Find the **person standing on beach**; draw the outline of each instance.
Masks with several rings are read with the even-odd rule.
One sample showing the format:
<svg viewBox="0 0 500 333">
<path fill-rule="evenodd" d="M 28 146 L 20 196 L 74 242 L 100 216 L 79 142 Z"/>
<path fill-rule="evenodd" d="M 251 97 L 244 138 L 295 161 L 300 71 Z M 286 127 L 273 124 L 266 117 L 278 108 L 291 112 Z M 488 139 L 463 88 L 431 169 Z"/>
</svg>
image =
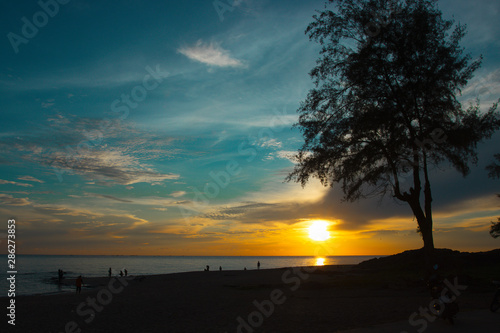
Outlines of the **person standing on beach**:
<svg viewBox="0 0 500 333">
<path fill-rule="evenodd" d="M 112 268 L 110 267 L 108 271 L 108 276 L 111 277 L 112 273 Z"/>
<path fill-rule="evenodd" d="M 257 266 L 259 270 L 260 268 L 260 261 L 258 261 Z"/>
<path fill-rule="evenodd" d="M 58 283 L 61 284 L 63 279 L 64 273 L 62 269 L 59 269 L 58 272 Z"/>
<path fill-rule="evenodd" d="M 128 273 L 127 269 L 124 269 L 124 275 L 127 276 L 128 274 Z"/>
<path fill-rule="evenodd" d="M 81 293 L 81 289 L 83 282 L 82 276 L 81 275 L 79 276 L 78 277 L 75 282 L 76 288 L 76 293 L 80 294 Z"/>
</svg>

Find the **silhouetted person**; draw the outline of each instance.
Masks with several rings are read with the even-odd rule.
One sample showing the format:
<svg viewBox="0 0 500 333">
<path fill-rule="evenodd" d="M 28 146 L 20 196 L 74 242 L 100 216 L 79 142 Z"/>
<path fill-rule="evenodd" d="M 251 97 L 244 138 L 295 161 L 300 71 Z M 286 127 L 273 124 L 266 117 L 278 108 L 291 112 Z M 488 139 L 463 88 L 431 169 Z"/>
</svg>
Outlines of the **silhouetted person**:
<svg viewBox="0 0 500 333">
<path fill-rule="evenodd" d="M 128 274 L 128 273 L 127 269 L 124 269 L 124 275 L 127 276 Z"/>
<path fill-rule="evenodd" d="M 258 261 L 257 266 L 259 270 L 260 268 L 260 261 Z"/>
<path fill-rule="evenodd" d="M 120 270 L 120 277 L 123 277 L 123 272 L 124 271 Z"/>
<path fill-rule="evenodd" d="M 108 276 L 111 277 L 112 273 L 112 268 L 110 267 L 108 271 Z"/>
<path fill-rule="evenodd" d="M 62 269 L 59 269 L 58 272 L 58 283 L 61 284 L 63 277 L 64 273 Z"/>
<path fill-rule="evenodd" d="M 209 265 L 206 266 L 206 271 L 209 271 L 210 267 L 209 269 Z"/>
<path fill-rule="evenodd" d="M 83 282 L 82 276 L 80 276 L 82 275 L 78 276 L 75 282 L 76 288 L 76 293 L 80 294 L 81 293 L 81 289 Z"/>
<path fill-rule="evenodd" d="M 222 267 L 220 265 L 219 270 L 220 271 L 222 271 Z"/>
<path fill-rule="evenodd" d="M 248 270 L 246 269 L 248 268 L 244 267 L 244 271 Z"/>
</svg>

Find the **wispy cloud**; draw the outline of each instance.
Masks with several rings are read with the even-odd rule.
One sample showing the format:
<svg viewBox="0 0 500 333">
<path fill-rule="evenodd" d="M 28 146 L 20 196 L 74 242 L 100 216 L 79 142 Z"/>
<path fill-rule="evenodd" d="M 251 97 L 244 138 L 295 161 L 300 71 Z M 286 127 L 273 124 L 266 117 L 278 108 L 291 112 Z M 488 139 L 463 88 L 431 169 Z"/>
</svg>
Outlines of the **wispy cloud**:
<svg viewBox="0 0 500 333">
<path fill-rule="evenodd" d="M 44 183 L 44 181 L 43 181 L 31 176 L 21 176 L 23 177 L 18 177 L 19 180 L 31 181 L 33 182 Z"/>
<path fill-rule="evenodd" d="M 10 206 L 24 206 L 29 205 L 31 204 L 28 198 L 16 198 L 10 195 L 6 194 L 0 194 L 0 202 L 3 204 Z"/>
<path fill-rule="evenodd" d="M 21 135 L 5 137 L 0 139 L 0 147 L 5 147 L 4 151 L 19 160 L 25 160 L 53 168 L 59 175 L 70 174 L 77 174 L 88 180 L 105 182 L 109 184 L 116 184 L 129 185 L 137 183 L 149 183 L 153 185 L 161 184 L 164 180 L 177 179 L 181 176 L 173 173 L 163 173 L 156 170 L 153 166 L 144 161 L 171 155 L 170 146 L 172 138 L 137 130 L 132 123 L 126 123 L 116 119 L 108 121 L 88 118 L 78 118 L 59 114 L 48 118 L 48 125 L 42 126 L 40 130 L 30 135 Z M 34 185 L 4 180 L 0 180 L 0 184 L 9 184 L 30 187 Z M 21 176 L 22 180 L 42 183 L 44 182 L 31 176 Z"/>
<path fill-rule="evenodd" d="M 118 198 L 117 197 L 110 195 L 106 195 L 94 193 L 88 193 L 89 196 L 94 197 L 108 199 L 124 203 L 131 203 L 134 201 Z"/>
<path fill-rule="evenodd" d="M 83 176 L 88 179 L 95 179 L 105 181 L 111 181 L 118 184 L 127 185 L 138 183 L 150 183 L 154 185 L 159 184 L 165 180 L 178 179 L 180 175 L 171 173 L 167 174 L 160 173 L 156 171 L 150 166 L 143 163 L 137 158 L 133 156 L 125 154 L 118 150 L 97 150 L 95 151 L 81 151 L 79 155 L 74 156 L 65 152 L 56 152 L 46 161 L 50 166 L 71 172 Z"/>
<path fill-rule="evenodd" d="M 21 183 L 12 181 L 4 180 L 0 179 L 0 184 L 10 184 L 18 186 L 27 187 L 33 187 L 33 185 L 31 184 Z"/>
<path fill-rule="evenodd" d="M 195 45 L 191 46 L 186 46 L 182 47 L 177 51 L 191 59 L 211 66 L 224 67 L 247 67 L 242 61 L 232 57 L 230 54 L 230 52 L 224 49 L 218 44 L 214 42 L 210 42 L 209 44 L 205 44 L 201 39 Z"/>
<path fill-rule="evenodd" d="M 469 103 L 474 103 L 475 99 L 479 99 L 483 103 L 489 104 L 491 107 L 491 103 L 497 101 L 500 95 L 500 68 L 492 72 L 485 72 L 477 74 L 468 84 L 462 91 L 462 100 L 465 101 L 465 107 Z"/>
</svg>

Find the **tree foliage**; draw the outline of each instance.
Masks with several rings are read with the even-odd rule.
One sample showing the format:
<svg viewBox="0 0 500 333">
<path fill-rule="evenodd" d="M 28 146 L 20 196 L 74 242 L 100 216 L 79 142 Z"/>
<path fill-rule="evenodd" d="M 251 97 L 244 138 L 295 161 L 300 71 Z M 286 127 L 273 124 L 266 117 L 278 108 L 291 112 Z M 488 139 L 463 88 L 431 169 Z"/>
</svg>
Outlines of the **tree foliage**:
<svg viewBox="0 0 500 333">
<path fill-rule="evenodd" d="M 401 2 L 386 0 L 329 0 L 336 5 L 334 10 L 326 9 L 316 15 L 306 31 L 310 39 L 321 44 L 320 58 L 310 74 L 315 86 L 300 105 L 298 127 L 301 131 L 305 141 L 297 155 L 298 163 L 286 180 L 299 182 L 304 186 L 311 177 L 317 177 L 325 186 L 340 183 L 346 201 L 354 201 L 372 194 L 376 195 L 390 193 L 396 198 L 409 204 L 416 217 L 426 248 L 433 249 L 432 228 L 432 198 L 429 174 L 430 166 L 448 163 L 465 176 L 469 171 L 469 164 L 477 162 L 476 146 L 479 142 L 490 137 L 499 127 L 500 123 L 495 103 L 485 114 L 481 112 L 478 105 L 463 109 L 457 97 L 481 64 L 482 58 L 473 60 L 459 44 L 466 32 L 465 26 L 443 18 L 435 0 L 408 0 Z M 423 206 L 421 202 L 422 192 L 424 196 Z"/>
<path fill-rule="evenodd" d="M 496 238 L 500 237 L 500 217 L 499 217 L 497 222 L 491 222 L 490 233 L 490 235 L 494 238 Z M 500 178 L 500 166 L 494 163 L 490 165 L 486 168 L 490 171 L 489 176 L 491 178 Z M 496 154 L 495 157 L 499 162 L 500 160 L 500 154 Z M 496 195 L 500 198 L 500 193 Z"/>
<path fill-rule="evenodd" d="M 500 177 L 500 154 L 497 154 L 494 156 L 498 163 L 494 162 L 487 166 L 486 168 L 489 172 L 488 176 L 493 179 L 495 178 L 499 179 Z"/>
<path fill-rule="evenodd" d="M 500 237 L 500 219 L 499 217 L 497 222 L 491 222 L 492 224 L 490 228 L 490 234 L 493 238 L 497 238 Z"/>
</svg>

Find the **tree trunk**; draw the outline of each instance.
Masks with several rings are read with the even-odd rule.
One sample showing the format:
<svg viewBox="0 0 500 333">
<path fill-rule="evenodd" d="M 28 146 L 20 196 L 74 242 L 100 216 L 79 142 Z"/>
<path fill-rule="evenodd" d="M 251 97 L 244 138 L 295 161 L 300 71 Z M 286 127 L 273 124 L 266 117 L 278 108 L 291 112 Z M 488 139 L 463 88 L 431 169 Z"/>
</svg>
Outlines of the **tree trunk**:
<svg viewBox="0 0 500 333">
<path fill-rule="evenodd" d="M 424 212 L 422 208 L 418 199 L 414 199 L 409 201 L 408 202 L 416 218 L 422 238 L 424 243 L 424 247 L 423 247 L 426 259 L 426 266 L 431 267 L 434 263 L 434 252 L 433 229 L 432 216 L 428 217 Z"/>
<path fill-rule="evenodd" d="M 427 162 L 427 155 L 424 148 L 423 155 L 423 167 L 425 183 L 424 188 L 424 193 L 425 225 L 425 233 L 422 229 L 422 236 L 424 243 L 424 251 L 426 255 L 426 259 L 429 264 L 433 265 L 434 257 L 433 225 L 432 208 L 432 196 L 429 177 L 428 173 Z"/>
<path fill-rule="evenodd" d="M 424 218 L 426 219 L 421 223 L 419 220 L 418 222 L 421 232 L 422 237 L 424 244 L 424 250 L 427 256 L 431 258 L 432 258 L 434 250 L 434 245 L 432 227 L 432 219 L 430 222 L 428 218 Z"/>
</svg>

